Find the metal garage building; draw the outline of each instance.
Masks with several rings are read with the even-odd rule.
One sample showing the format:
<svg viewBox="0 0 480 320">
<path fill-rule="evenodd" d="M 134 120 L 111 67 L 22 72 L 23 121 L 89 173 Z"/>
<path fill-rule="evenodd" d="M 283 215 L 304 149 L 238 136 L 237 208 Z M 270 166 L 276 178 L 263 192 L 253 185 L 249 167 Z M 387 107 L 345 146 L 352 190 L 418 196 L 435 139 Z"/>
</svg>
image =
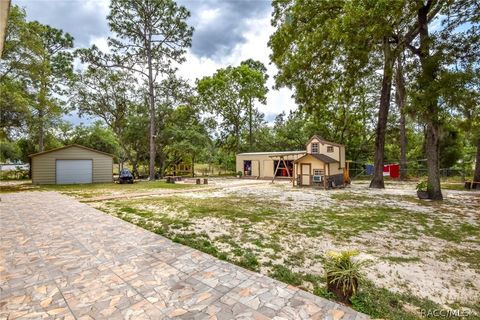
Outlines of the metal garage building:
<svg viewBox="0 0 480 320">
<path fill-rule="evenodd" d="M 42 152 L 30 155 L 31 161 L 32 184 L 71 184 L 109 182 L 113 182 L 113 155 L 79 145 L 74 144 L 63 147 Z"/>
</svg>

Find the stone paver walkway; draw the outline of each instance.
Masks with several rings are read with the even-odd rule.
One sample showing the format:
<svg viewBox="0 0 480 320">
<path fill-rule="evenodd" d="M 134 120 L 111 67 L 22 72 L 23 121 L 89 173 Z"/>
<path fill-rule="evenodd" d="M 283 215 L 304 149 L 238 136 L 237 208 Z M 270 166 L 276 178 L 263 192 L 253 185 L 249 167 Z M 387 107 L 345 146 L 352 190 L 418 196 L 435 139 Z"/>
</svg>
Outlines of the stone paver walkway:
<svg viewBox="0 0 480 320">
<path fill-rule="evenodd" d="M 219 260 L 201 252 L 172 242 L 165 238 L 108 215 L 66 196 L 53 192 L 26 192 L 0 195 L 0 319 L 30 318 L 73 319 L 318 319 L 366 319 L 367 317 L 348 308 L 310 294 L 272 279 Z"/>
</svg>

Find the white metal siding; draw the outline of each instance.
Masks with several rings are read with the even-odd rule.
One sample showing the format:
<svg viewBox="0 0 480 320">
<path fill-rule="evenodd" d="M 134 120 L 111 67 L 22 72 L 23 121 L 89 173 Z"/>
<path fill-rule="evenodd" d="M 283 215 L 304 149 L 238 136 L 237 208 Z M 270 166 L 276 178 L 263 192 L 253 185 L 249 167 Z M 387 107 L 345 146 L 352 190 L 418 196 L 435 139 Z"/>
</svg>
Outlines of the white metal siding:
<svg viewBox="0 0 480 320">
<path fill-rule="evenodd" d="M 65 184 L 88 183 L 92 183 L 93 171 L 93 165 L 92 160 L 56 160 L 56 184 Z"/>
</svg>

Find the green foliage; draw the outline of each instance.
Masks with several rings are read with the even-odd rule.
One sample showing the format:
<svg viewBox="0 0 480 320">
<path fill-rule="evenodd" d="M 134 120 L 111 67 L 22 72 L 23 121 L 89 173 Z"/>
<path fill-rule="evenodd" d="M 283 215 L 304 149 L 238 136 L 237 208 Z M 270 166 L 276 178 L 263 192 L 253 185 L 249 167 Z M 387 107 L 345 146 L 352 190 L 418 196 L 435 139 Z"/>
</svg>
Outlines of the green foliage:
<svg viewBox="0 0 480 320">
<path fill-rule="evenodd" d="M 266 84 L 266 77 L 261 68 L 254 62 L 242 64 L 236 67 L 229 67 L 217 70 L 214 75 L 205 77 L 197 81 L 197 91 L 199 95 L 199 102 L 205 110 L 220 116 L 221 140 L 226 150 L 230 152 L 240 152 L 242 144 L 241 137 L 242 131 L 246 126 L 253 131 L 253 123 L 259 119 L 259 115 L 253 105 L 255 100 L 265 104 L 267 91 Z M 249 64 L 254 66 L 250 68 Z"/>
<path fill-rule="evenodd" d="M 65 144 L 78 144 L 94 149 L 115 155 L 118 155 L 120 152 L 120 147 L 118 141 L 113 133 L 110 129 L 104 127 L 101 122 L 97 121 L 93 125 L 89 126 L 80 125 L 75 128 L 66 142 L 65 140 Z"/>
<path fill-rule="evenodd" d="M 366 265 L 366 261 L 355 261 L 353 257 L 357 256 L 359 252 L 353 251 L 345 251 L 340 253 L 334 252 L 329 252 L 326 257 L 324 266 L 325 274 L 329 287 L 332 286 L 339 290 L 348 298 L 357 293 L 359 285 L 364 281 L 363 269 Z"/>
<path fill-rule="evenodd" d="M 13 162 L 21 160 L 21 151 L 18 145 L 15 143 L 8 141 L 4 140 L 0 140 L 0 163 Z"/>
<path fill-rule="evenodd" d="M 302 276 L 302 275 L 292 272 L 291 270 L 286 267 L 282 265 L 275 265 L 272 267 L 272 271 L 268 275 L 278 280 L 292 285 L 297 286 L 301 285 L 303 281 Z"/>
<path fill-rule="evenodd" d="M 73 37 L 67 33 L 36 21 L 26 22 L 26 12 L 17 6 L 13 6 L 10 12 L 4 53 L 0 65 L 0 83 L 1 91 L 0 100 L 2 112 L 2 133 L 6 136 L 11 136 L 13 131 L 22 131 L 38 141 L 40 151 L 44 149 L 44 140 L 48 134 L 49 129 L 57 123 L 61 115 L 67 111 L 64 99 L 73 78 L 73 57 L 70 51 L 73 46 Z M 6 110 L 5 115 L 2 110 Z"/>
<path fill-rule="evenodd" d="M 428 185 L 427 181 L 423 181 L 419 182 L 416 186 L 416 190 L 419 191 L 426 191 L 428 186 Z"/>
</svg>

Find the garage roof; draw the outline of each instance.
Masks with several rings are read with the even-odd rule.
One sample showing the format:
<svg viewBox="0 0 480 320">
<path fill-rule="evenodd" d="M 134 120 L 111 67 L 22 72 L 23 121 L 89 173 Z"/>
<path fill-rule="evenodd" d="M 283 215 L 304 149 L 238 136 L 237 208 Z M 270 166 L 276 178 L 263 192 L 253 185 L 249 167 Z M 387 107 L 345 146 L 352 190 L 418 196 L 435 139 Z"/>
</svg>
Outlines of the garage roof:
<svg viewBox="0 0 480 320">
<path fill-rule="evenodd" d="M 73 147 L 76 147 L 84 149 L 90 151 L 106 155 L 111 157 L 115 157 L 115 156 L 109 153 L 104 152 L 90 148 L 77 144 L 72 144 L 70 145 L 64 146 L 62 147 L 49 150 L 41 152 L 36 153 L 29 155 L 29 157 L 33 157 L 49 153 L 65 149 Z"/>
</svg>

